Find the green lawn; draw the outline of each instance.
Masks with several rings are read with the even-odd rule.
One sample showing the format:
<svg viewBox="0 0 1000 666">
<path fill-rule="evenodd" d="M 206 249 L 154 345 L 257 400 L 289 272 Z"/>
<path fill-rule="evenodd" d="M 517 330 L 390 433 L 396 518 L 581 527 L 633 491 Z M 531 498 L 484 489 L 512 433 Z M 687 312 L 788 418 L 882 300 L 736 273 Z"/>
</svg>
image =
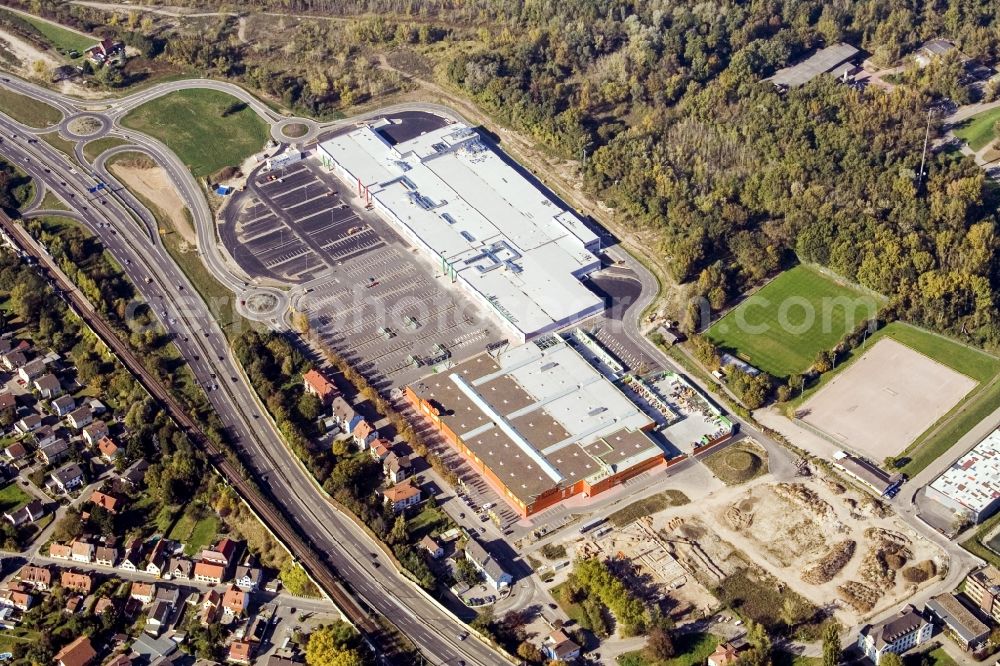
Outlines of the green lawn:
<svg viewBox="0 0 1000 666">
<path fill-rule="evenodd" d="M 880 300 L 845 283 L 840 283 L 810 267 L 798 266 L 781 274 L 728 313 L 706 331 L 706 337 L 719 347 L 730 352 L 773 376 L 782 377 L 802 372 L 810 367 L 818 352 L 831 349 L 859 324 L 868 319 L 877 311 Z"/>
<path fill-rule="evenodd" d="M 212 90 L 195 89 L 178 91 L 147 102 L 125 116 L 121 122 L 125 126 L 150 135 L 162 141 L 176 153 L 196 177 L 206 177 L 227 166 L 236 166 L 252 154 L 262 149 L 269 137 L 268 126 L 250 108 L 243 108 L 224 117 L 223 113 L 238 101 L 230 95 Z"/>
<path fill-rule="evenodd" d="M 903 659 L 904 666 L 957 666 L 957 663 L 945 652 L 943 648 L 940 647 L 927 653 L 911 654 Z"/>
<path fill-rule="evenodd" d="M 21 18 L 33 25 L 57 50 L 67 53 L 74 51 L 81 55 L 89 48 L 97 43 L 97 39 L 26 14 L 18 14 Z"/>
<path fill-rule="evenodd" d="M 708 456 L 703 461 L 716 477 L 728 485 L 736 485 L 747 482 L 767 472 L 767 465 L 763 454 L 756 446 L 743 442 L 739 442 Z"/>
<path fill-rule="evenodd" d="M 823 662 L 822 658 L 816 657 L 808 657 L 799 655 L 795 655 L 779 650 L 773 653 L 772 658 L 773 666 L 820 666 Z"/>
<path fill-rule="evenodd" d="M 114 136 L 107 136 L 102 138 L 91 141 L 85 144 L 83 148 L 83 153 L 85 158 L 88 162 L 92 162 L 102 153 L 112 148 L 128 144 L 128 141 Z"/>
<path fill-rule="evenodd" d="M 618 665 L 623 666 L 696 666 L 705 663 L 708 657 L 715 650 L 719 643 L 719 638 L 711 634 L 703 633 L 686 633 L 674 635 L 674 644 L 678 656 L 665 660 L 650 660 L 642 650 L 623 654 L 618 659 Z"/>
<path fill-rule="evenodd" d="M 991 141 L 996 138 L 994 127 L 996 121 L 1000 120 L 1000 108 L 995 108 L 975 115 L 963 121 L 960 127 L 954 130 L 955 135 L 967 143 L 972 150 L 977 151 L 984 147 Z"/>
<path fill-rule="evenodd" d="M 14 119 L 28 126 L 36 128 L 42 128 L 58 123 L 62 118 L 62 114 L 55 108 L 45 103 L 24 95 L 13 92 L 5 88 L 0 88 L 0 111 Z"/>
<path fill-rule="evenodd" d="M 214 515 L 209 515 L 197 521 L 190 512 L 185 512 L 177 521 L 166 537 L 184 543 L 184 553 L 190 556 L 195 555 L 211 544 L 219 533 L 220 525 L 218 518 Z"/>
<path fill-rule="evenodd" d="M 70 210 L 55 194 L 47 190 L 46 191 L 38 207 L 43 210 Z"/>
<path fill-rule="evenodd" d="M 893 339 L 979 382 L 978 386 L 959 404 L 915 440 L 899 457 L 907 459 L 899 470 L 912 477 L 945 452 L 967 432 L 1000 406 L 1000 359 L 987 353 L 938 334 L 900 322 L 892 322 L 870 336 L 864 347 L 853 350 L 835 371 L 826 373 L 800 397 L 789 403 L 789 409 L 794 410 L 862 355 L 872 345 L 884 337 Z"/>
<path fill-rule="evenodd" d="M 32 500 L 31 496 L 20 488 L 15 482 L 12 482 L 0 490 L 0 514 L 5 512 L 17 510 Z"/>
<path fill-rule="evenodd" d="M 681 506 L 689 503 L 689 499 L 682 491 L 670 489 L 632 503 L 616 511 L 608 516 L 608 521 L 617 526 L 623 526 L 643 517 L 657 513 L 671 507 Z"/>
</svg>

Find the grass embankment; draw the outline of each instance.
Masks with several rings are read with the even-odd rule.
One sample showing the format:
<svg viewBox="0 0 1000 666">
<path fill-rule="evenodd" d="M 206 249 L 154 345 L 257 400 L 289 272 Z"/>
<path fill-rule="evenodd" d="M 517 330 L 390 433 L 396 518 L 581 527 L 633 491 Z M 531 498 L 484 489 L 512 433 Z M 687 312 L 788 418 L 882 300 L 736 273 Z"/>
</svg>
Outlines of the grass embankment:
<svg viewBox="0 0 1000 666">
<path fill-rule="evenodd" d="M 704 633 L 684 633 L 675 635 L 674 644 L 677 656 L 666 660 L 659 660 L 651 659 L 643 650 L 626 653 L 618 657 L 618 666 L 696 666 L 705 663 L 708 657 L 718 646 L 720 639 L 712 634 Z"/>
<path fill-rule="evenodd" d="M 972 537 L 961 543 L 962 547 L 996 567 L 1000 567 L 1000 555 L 985 544 L 988 537 L 1000 524 L 1000 512 L 983 523 L 975 532 Z M 996 542 L 1000 547 L 1000 533 L 999 533 L 991 539 L 990 543 Z"/>
<path fill-rule="evenodd" d="M 251 109 L 228 94 L 212 90 L 193 89 L 173 92 L 145 103 L 132 111 L 121 120 L 123 125 L 159 139 L 178 155 L 196 177 L 206 177 L 227 166 L 236 166 L 263 147 L 269 137 L 268 126 Z"/>
<path fill-rule="evenodd" d="M 608 516 L 608 521 L 617 526 L 624 526 L 640 518 L 657 513 L 671 507 L 683 506 L 691 501 L 684 493 L 678 490 L 669 489 L 632 503 L 623 508 L 616 511 Z"/>
<path fill-rule="evenodd" d="M 57 210 L 68 211 L 69 207 L 60 200 L 53 192 L 46 190 L 46 191 L 39 205 L 39 210 Z"/>
<path fill-rule="evenodd" d="M 40 128 L 48 127 L 61 121 L 63 117 L 61 112 L 48 104 L 24 95 L 12 91 L 5 88 L 0 88 L 0 112 L 29 127 Z"/>
<path fill-rule="evenodd" d="M 965 120 L 954 130 L 954 134 L 969 145 L 973 151 L 978 151 L 997 138 L 994 128 L 996 123 L 1000 118 L 1000 108 L 994 108 L 975 115 Z"/>
<path fill-rule="evenodd" d="M 83 148 L 83 153 L 85 158 L 88 162 L 92 162 L 105 151 L 116 147 L 129 144 L 126 140 L 112 136 L 109 136 L 87 142 Z"/>
<path fill-rule="evenodd" d="M 216 279 L 205 266 L 198 254 L 197 248 L 189 246 L 175 227 L 169 215 L 138 192 L 130 190 L 135 197 L 148 209 L 155 219 L 164 247 L 198 292 L 219 324 L 227 338 L 231 340 L 250 324 L 236 311 L 235 297 L 232 292 Z M 114 156 L 107 164 L 109 169 L 117 162 L 125 162 L 136 159 L 149 160 L 143 153 L 121 153 Z M 184 214 L 192 224 L 189 211 L 185 209 Z"/>
<path fill-rule="evenodd" d="M 879 299 L 852 286 L 839 282 L 811 267 L 798 266 L 783 273 L 749 297 L 713 325 L 706 333 L 707 338 L 720 348 L 730 351 L 752 365 L 776 377 L 784 377 L 805 371 L 814 361 L 818 352 L 831 349 L 860 323 L 874 316 L 879 306 Z"/>
<path fill-rule="evenodd" d="M 728 485 L 737 485 L 751 480 L 767 472 L 767 466 L 765 460 L 765 453 L 747 442 L 738 442 L 718 452 L 711 454 L 703 460 L 705 464 L 715 476 Z"/>
<path fill-rule="evenodd" d="M 27 14 L 18 14 L 18 16 L 29 23 L 43 36 L 51 43 L 56 50 L 66 55 L 75 51 L 79 58 L 89 48 L 97 43 L 98 39 Z"/>
</svg>

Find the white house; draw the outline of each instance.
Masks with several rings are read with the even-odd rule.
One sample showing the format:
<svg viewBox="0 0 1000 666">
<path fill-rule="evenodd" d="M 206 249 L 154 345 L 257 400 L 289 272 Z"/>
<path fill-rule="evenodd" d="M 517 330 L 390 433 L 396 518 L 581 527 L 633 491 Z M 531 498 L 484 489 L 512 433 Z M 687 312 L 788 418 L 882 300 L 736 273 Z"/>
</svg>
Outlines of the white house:
<svg viewBox="0 0 1000 666">
<path fill-rule="evenodd" d="M 884 654 L 889 653 L 901 654 L 928 641 L 933 634 L 933 624 L 927 621 L 912 605 L 908 605 L 898 613 L 878 625 L 866 625 L 859 634 L 858 645 L 859 649 L 877 665 Z"/>
<path fill-rule="evenodd" d="M 491 554 L 485 548 L 477 539 L 470 539 L 465 548 L 465 556 L 484 576 L 487 582 L 498 591 L 509 587 L 513 580 L 511 574 L 507 573 Z"/>
</svg>

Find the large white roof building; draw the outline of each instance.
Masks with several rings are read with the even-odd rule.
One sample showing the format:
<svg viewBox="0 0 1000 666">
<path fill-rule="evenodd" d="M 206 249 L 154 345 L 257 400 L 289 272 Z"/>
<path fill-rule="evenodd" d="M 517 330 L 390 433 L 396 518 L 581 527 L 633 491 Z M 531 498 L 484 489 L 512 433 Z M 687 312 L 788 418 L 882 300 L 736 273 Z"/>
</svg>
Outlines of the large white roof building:
<svg viewBox="0 0 1000 666">
<path fill-rule="evenodd" d="M 481 140 L 475 131 L 462 123 L 454 123 L 392 146 L 374 127 L 364 126 L 319 144 L 320 158 L 386 218 L 394 227 L 430 255 L 453 280 L 472 293 L 485 308 L 493 312 L 519 343 L 604 311 L 604 301 L 580 281 L 601 265 L 594 253 L 600 249 L 600 238 L 570 211 L 561 208 Z"/>
<path fill-rule="evenodd" d="M 936 479 L 927 489 L 928 496 L 956 510 L 969 513 L 971 518 L 977 523 L 985 519 L 1000 507 L 1000 430 L 995 430 Z"/>
</svg>

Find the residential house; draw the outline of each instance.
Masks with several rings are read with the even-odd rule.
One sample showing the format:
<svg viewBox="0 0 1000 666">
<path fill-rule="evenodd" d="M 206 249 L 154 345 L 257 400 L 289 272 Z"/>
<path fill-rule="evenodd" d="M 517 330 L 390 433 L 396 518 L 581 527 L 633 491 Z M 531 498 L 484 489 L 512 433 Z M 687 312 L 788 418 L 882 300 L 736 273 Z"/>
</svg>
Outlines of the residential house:
<svg viewBox="0 0 1000 666">
<path fill-rule="evenodd" d="M 80 636 L 60 650 L 54 657 L 57 666 L 89 666 L 94 663 L 97 657 L 97 653 L 92 646 L 90 640 L 87 636 Z"/>
<path fill-rule="evenodd" d="M 201 582 L 220 584 L 225 577 L 226 568 L 221 565 L 204 561 L 200 561 L 194 565 L 194 580 Z"/>
<path fill-rule="evenodd" d="M 207 625 L 216 621 L 221 605 L 221 596 L 215 589 L 207 591 L 203 594 L 199 602 L 200 612 L 200 620 L 202 625 Z"/>
<path fill-rule="evenodd" d="M 94 505 L 102 508 L 112 514 L 118 514 L 123 508 L 124 500 L 116 495 L 106 493 L 96 489 L 90 496 L 89 501 Z"/>
<path fill-rule="evenodd" d="M 50 476 L 52 484 L 62 492 L 67 493 L 74 489 L 83 485 L 85 480 L 84 474 L 82 469 L 77 463 L 70 463 L 55 470 Z"/>
<path fill-rule="evenodd" d="M 410 476 L 412 472 L 412 466 L 408 455 L 400 455 L 391 450 L 383 461 L 383 471 L 390 483 L 399 483 Z"/>
<path fill-rule="evenodd" d="M 179 556 L 174 556 L 170 558 L 164 577 L 177 580 L 190 580 L 193 574 L 194 564 L 190 559 Z"/>
<path fill-rule="evenodd" d="M 557 629 L 547 636 L 543 641 L 542 646 L 542 651 L 548 659 L 569 663 L 580 656 L 581 650 L 580 646 L 573 641 L 561 630 Z"/>
<path fill-rule="evenodd" d="M 92 423 L 83 429 L 83 436 L 88 445 L 89 446 L 93 446 L 101 439 L 108 436 L 109 434 L 108 428 L 106 422 L 102 420 L 97 420 Z"/>
<path fill-rule="evenodd" d="M 33 606 L 34 602 L 34 596 L 28 592 L 22 589 L 7 589 L 0 592 L 0 606 L 9 607 L 25 612 Z"/>
<path fill-rule="evenodd" d="M 44 506 L 40 500 L 35 499 L 17 510 L 4 513 L 4 519 L 11 523 L 12 526 L 16 528 L 36 521 L 45 515 L 46 511 Z"/>
<path fill-rule="evenodd" d="M 139 565 L 141 564 L 142 554 L 141 542 L 136 538 L 126 545 L 125 551 L 120 566 L 121 569 L 127 571 L 138 571 Z"/>
<path fill-rule="evenodd" d="M 168 544 L 168 540 L 160 538 L 155 544 L 149 556 L 145 572 L 160 577 L 166 569 L 168 562 L 167 548 Z"/>
<path fill-rule="evenodd" d="M 245 591 L 256 591 L 259 589 L 263 574 L 262 570 L 258 567 L 241 565 L 236 567 L 233 583 L 239 588 Z"/>
<path fill-rule="evenodd" d="M 146 623 L 144 631 L 149 634 L 155 637 L 159 636 L 169 625 L 170 618 L 173 612 L 173 607 L 168 601 L 162 600 L 157 600 L 152 607 L 147 615 Z"/>
<path fill-rule="evenodd" d="M 151 603 L 155 597 L 156 593 L 156 585 L 152 583 L 137 581 L 132 583 L 130 590 L 130 598 L 135 599 L 145 605 Z"/>
<path fill-rule="evenodd" d="M 334 422 L 346 433 L 351 433 L 356 425 L 361 420 L 360 416 L 347 400 L 340 396 L 336 396 L 333 400 L 331 405 Z"/>
<path fill-rule="evenodd" d="M 90 61 L 98 65 L 103 65 L 112 58 L 125 56 L 125 48 L 123 42 L 118 42 L 105 38 L 102 41 L 86 50 L 85 54 Z"/>
<path fill-rule="evenodd" d="M 713 652 L 708 656 L 707 663 L 708 666 L 733 666 L 739 661 L 738 649 L 732 643 L 724 641 L 720 643 Z"/>
<path fill-rule="evenodd" d="M 925 607 L 927 617 L 934 623 L 943 625 L 956 642 L 966 651 L 974 651 L 979 649 L 990 636 L 990 628 L 984 623 L 953 594 L 946 592 L 929 599 Z"/>
<path fill-rule="evenodd" d="M 102 458 L 109 463 L 113 463 L 121 454 L 121 450 L 113 439 L 108 436 L 105 436 L 98 440 L 97 447 Z"/>
<path fill-rule="evenodd" d="M 149 467 L 149 463 L 144 459 L 139 459 L 121 474 L 119 478 L 119 482 L 122 487 L 132 490 L 140 488 L 144 485 L 146 472 Z"/>
<path fill-rule="evenodd" d="M 34 439 L 37 446 L 43 448 L 56 441 L 58 436 L 56 429 L 49 425 L 44 425 L 34 430 L 33 435 Z"/>
<path fill-rule="evenodd" d="M 425 535 L 420 541 L 420 545 L 428 554 L 431 558 L 436 559 L 442 558 L 444 554 L 444 550 L 440 543 L 433 537 L 429 535 Z"/>
<path fill-rule="evenodd" d="M 56 465 L 64 461 L 70 454 L 70 447 L 66 440 L 61 439 L 54 439 L 41 446 L 38 451 L 39 457 L 48 465 Z"/>
<path fill-rule="evenodd" d="M 77 408 L 68 414 L 66 418 L 67 421 L 72 428 L 79 430 L 90 424 L 93 420 L 93 413 L 89 406 L 85 405 Z"/>
<path fill-rule="evenodd" d="M 200 559 L 203 561 L 224 566 L 227 572 L 241 560 L 245 545 L 241 542 L 226 538 L 222 538 L 214 547 L 210 549 L 203 550 Z"/>
<path fill-rule="evenodd" d="M 419 488 L 413 485 L 412 480 L 406 480 L 382 491 L 385 504 L 389 504 L 394 513 L 398 513 L 402 512 L 409 508 L 418 504 L 421 500 L 421 492 Z"/>
<path fill-rule="evenodd" d="M 0 412 L 4 412 L 10 410 L 14 410 L 16 407 L 16 398 L 11 392 L 0 393 Z"/>
<path fill-rule="evenodd" d="M 367 420 L 361 419 L 355 426 L 351 432 L 355 444 L 363 451 L 369 444 L 378 438 L 378 432 Z"/>
<path fill-rule="evenodd" d="M 252 662 L 255 651 L 254 643 L 239 640 L 233 642 L 230 646 L 226 661 L 230 663 L 249 665 Z"/>
<path fill-rule="evenodd" d="M 39 357 L 24 364 L 17 370 L 17 374 L 20 380 L 27 384 L 31 382 L 45 373 L 47 369 L 45 361 Z"/>
<path fill-rule="evenodd" d="M 17 350 L 12 350 L 0 356 L 0 360 L 7 371 L 14 371 L 21 367 L 27 363 L 27 357 L 23 351 Z"/>
<path fill-rule="evenodd" d="M 76 403 L 74 397 L 71 395 L 63 395 L 51 401 L 50 406 L 55 414 L 61 418 L 64 418 L 76 408 Z"/>
<path fill-rule="evenodd" d="M 95 562 L 100 565 L 111 567 L 116 566 L 118 558 L 118 549 L 114 547 L 104 546 L 100 546 L 95 549 Z"/>
<path fill-rule="evenodd" d="M 84 599 L 83 595 L 71 595 L 67 600 L 64 608 L 64 612 L 70 615 L 73 615 L 79 612 L 83 605 Z"/>
<path fill-rule="evenodd" d="M 71 571 L 62 571 L 60 577 L 60 585 L 65 589 L 85 595 L 89 594 L 93 588 L 94 580 L 92 576 L 88 573 Z"/>
<path fill-rule="evenodd" d="M 306 392 L 317 396 L 321 401 L 325 407 L 329 407 L 335 397 L 339 396 L 340 393 L 332 382 L 315 369 L 311 369 L 303 375 L 303 384 Z"/>
<path fill-rule="evenodd" d="M 33 383 L 35 389 L 43 399 L 50 400 L 60 395 L 63 391 L 62 386 L 58 378 L 53 373 L 47 373 L 35 379 Z"/>
<path fill-rule="evenodd" d="M 27 456 L 27 450 L 21 442 L 15 442 L 4 449 L 4 457 L 8 459 L 11 462 L 17 462 L 26 458 Z"/>
<path fill-rule="evenodd" d="M 17 432 L 21 434 L 26 434 L 32 432 L 42 426 L 42 419 L 40 415 L 32 413 L 22 418 L 15 423 L 14 427 Z"/>
<path fill-rule="evenodd" d="M 990 564 L 971 573 L 966 577 L 964 590 L 965 594 L 977 608 L 1000 624 L 1000 570 Z"/>
<path fill-rule="evenodd" d="M 51 588 L 53 577 L 52 571 L 48 566 L 27 564 L 21 568 L 17 575 L 17 580 L 24 584 L 29 586 L 38 591 L 47 591 Z"/>
<path fill-rule="evenodd" d="M 71 557 L 72 561 L 82 563 L 91 563 L 94 561 L 95 549 L 94 545 L 85 541 L 79 540 L 74 540 L 71 545 Z"/>
<path fill-rule="evenodd" d="M 117 614 L 117 607 L 114 600 L 106 596 L 101 596 L 95 603 L 92 611 L 95 616 L 101 616 L 108 612 L 112 615 Z"/>
<path fill-rule="evenodd" d="M 381 463 L 386 459 L 391 451 L 391 441 L 381 438 L 377 438 L 371 442 L 369 452 L 371 456 L 376 462 Z"/>
<path fill-rule="evenodd" d="M 486 549 L 478 540 L 473 538 L 468 541 L 465 550 L 465 556 L 484 576 L 487 582 L 497 590 L 506 589 L 512 582 L 512 577 Z"/>
<path fill-rule="evenodd" d="M 885 621 L 876 625 L 867 625 L 862 628 L 858 640 L 858 648 L 878 666 L 883 655 L 890 652 L 897 654 L 901 654 L 928 641 L 933 633 L 933 625 L 924 618 L 912 605 L 909 605 Z"/>
<path fill-rule="evenodd" d="M 55 543 L 51 543 L 49 549 L 49 556 L 54 559 L 70 560 L 72 556 L 72 549 L 70 545 Z"/>
<path fill-rule="evenodd" d="M 249 604 L 249 600 L 250 594 L 232 585 L 230 585 L 224 592 L 222 596 L 222 609 L 226 614 L 238 617 L 244 614 Z"/>
</svg>

